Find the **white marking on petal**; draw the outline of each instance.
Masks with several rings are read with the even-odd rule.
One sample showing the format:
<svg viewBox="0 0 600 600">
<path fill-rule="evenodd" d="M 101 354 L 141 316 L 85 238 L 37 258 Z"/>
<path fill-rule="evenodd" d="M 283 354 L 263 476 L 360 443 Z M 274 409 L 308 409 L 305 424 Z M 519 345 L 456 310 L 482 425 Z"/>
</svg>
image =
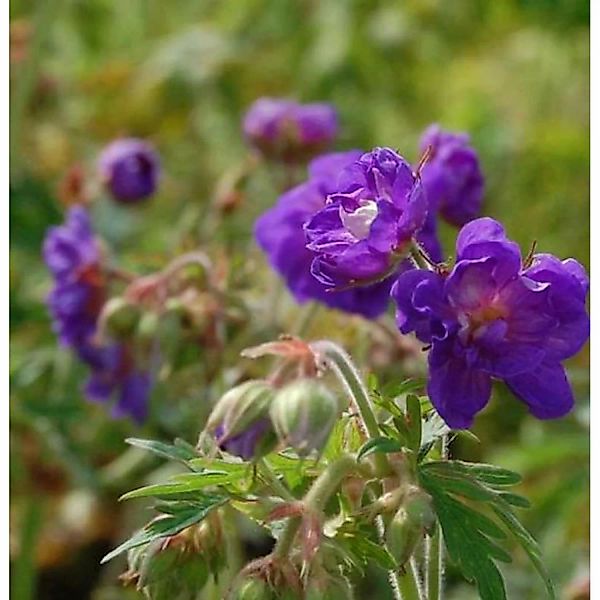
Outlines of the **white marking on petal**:
<svg viewBox="0 0 600 600">
<path fill-rule="evenodd" d="M 346 230 L 359 240 L 367 238 L 370 232 L 371 226 L 378 214 L 378 210 L 376 202 L 371 200 L 361 200 L 361 206 L 352 213 L 346 212 L 342 206 L 339 207 L 340 218 Z"/>
</svg>

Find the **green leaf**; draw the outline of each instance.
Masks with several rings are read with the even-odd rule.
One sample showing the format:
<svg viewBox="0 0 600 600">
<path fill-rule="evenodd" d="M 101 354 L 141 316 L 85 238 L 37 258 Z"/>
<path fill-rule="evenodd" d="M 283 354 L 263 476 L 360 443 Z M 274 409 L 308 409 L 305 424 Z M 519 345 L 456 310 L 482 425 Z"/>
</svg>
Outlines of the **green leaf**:
<svg viewBox="0 0 600 600">
<path fill-rule="evenodd" d="M 391 398 L 396 398 L 411 393 L 415 393 L 424 389 L 426 385 L 424 379 L 421 378 L 405 379 L 401 382 L 391 382 L 385 385 L 381 390 L 382 395 Z"/>
<path fill-rule="evenodd" d="M 169 483 L 146 486 L 129 492 L 121 496 L 120 500 L 127 500 L 137 498 L 163 496 L 193 492 L 210 486 L 225 485 L 244 479 L 246 472 L 205 472 L 190 474 L 185 473 L 172 476 Z"/>
<path fill-rule="evenodd" d="M 176 440 L 175 445 L 173 445 L 158 441 L 135 438 L 128 438 L 124 441 L 130 445 L 146 450 L 164 458 L 181 462 L 187 465 L 187 462 L 197 457 L 197 453 L 193 447 L 180 440 Z"/>
<path fill-rule="evenodd" d="M 211 511 L 227 502 L 229 497 L 218 494 L 204 494 L 196 499 L 194 503 L 187 503 L 174 513 L 156 518 L 122 544 L 107 554 L 102 560 L 102 564 L 131 549 L 151 542 L 157 539 L 171 536 L 203 520 Z"/>
<path fill-rule="evenodd" d="M 384 453 L 399 452 L 403 447 L 402 445 L 398 440 L 381 436 L 369 440 L 361 447 L 357 455 L 357 461 L 359 461 L 371 454 L 379 452 Z"/>
<path fill-rule="evenodd" d="M 433 497 L 438 516 L 442 523 L 442 515 L 438 510 L 444 511 L 448 505 L 456 512 L 456 504 L 464 506 L 449 494 L 455 494 L 472 500 L 481 502 L 490 507 L 499 520 L 512 534 L 525 551 L 544 582 L 549 598 L 555 599 L 556 595 L 553 584 L 541 560 L 541 553 L 536 541 L 523 526 L 513 512 L 510 505 L 528 509 L 530 505 L 527 499 L 517 494 L 506 492 L 504 488 L 519 482 L 521 478 L 517 473 L 488 464 L 468 463 L 460 461 L 434 461 L 420 465 L 420 471 L 422 483 Z M 492 522 L 482 515 L 474 517 L 475 513 L 470 507 L 471 515 L 465 522 L 475 525 L 475 529 L 487 536 L 498 537 L 489 526 Z M 483 543 L 479 540 L 481 552 L 487 552 L 487 556 L 499 560 L 505 559 L 496 547 L 490 547 L 488 542 Z M 446 528 L 452 529 L 452 522 L 446 522 Z M 469 563 L 466 570 L 462 570 L 469 577 Z M 459 521 L 459 515 L 455 514 L 453 518 Z M 465 561 L 463 556 L 462 562 L 458 561 L 462 566 Z M 460 553 L 459 549 L 455 548 L 456 552 Z M 493 528 L 498 529 L 494 523 Z"/>
<path fill-rule="evenodd" d="M 527 554 L 534 567 L 544 582 L 548 596 L 552 600 L 556 600 L 556 591 L 553 583 L 541 559 L 541 551 L 536 541 L 520 522 L 514 514 L 507 503 L 501 500 L 500 502 L 493 505 L 493 510 L 515 537 L 519 544 Z"/>
<path fill-rule="evenodd" d="M 456 563 L 468 580 L 476 582 L 482 600 L 506 600 L 506 593 L 503 579 L 493 559 L 510 561 L 510 556 L 490 539 L 490 535 L 498 537 L 498 527 L 481 513 L 465 505 L 449 495 L 435 478 L 425 472 L 421 476 L 424 487 L 432 497 L 434 505 L 443 533 L 444 541 L 452 561 Z"/>
<path fill-rule="evenodd" d="M 409 433 L 409 441 L 411 449 L 416 453 L 418 452 L 421 445 L 422 432 L 421 409 L 421 404 L 419 398 L 413 394 L 408 394 L 406 401 L 406 414 Z"/>
</svg>

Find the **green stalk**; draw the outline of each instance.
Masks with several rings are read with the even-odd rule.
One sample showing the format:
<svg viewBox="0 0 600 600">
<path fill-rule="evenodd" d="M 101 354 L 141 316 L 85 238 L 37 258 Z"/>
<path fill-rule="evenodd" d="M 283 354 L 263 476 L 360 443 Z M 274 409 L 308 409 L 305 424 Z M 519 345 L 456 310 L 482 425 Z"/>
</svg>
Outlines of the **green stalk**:
<svg viewBox="0 0 600 600">
<path fill-rule="evenodd" d="M 265 459 L 261 459 L 258 463 L 258 467 L 261 475 L 275 493 L 279 494 L 283 498 L 287 500 L 296 500 L 292 494 L 279 479 L 269 464 Z"/>
<path fill-rule="evenodd" d="M 439 522 L 436 526 L 434 535 L 427 540 L 426 570 L 427 576 L 427 596 L 428 600 L 442 600 L 443 596 L 444 554 L 444 547 L 443 536 Z M 441 460 L 447 460 L 448 456 L 448 435 L 441 437 L 440 446 L 440 454 Z"/>
<path fill-rule="evenodd" d="M 354 457 L 348 455 L 344 455 L 328 465 L 328 466 L 314 482 L 304 499 L 304 504 L 307 509 L 322 510 L 329 499 L 337 490 L 343 479 L 351 472 L 360 468 Z M 295 536 L 301 524 L 301 517 L 295 517 L 290 519 L 283 533 L 279 539 L 273 552 L 275 556 L 282 557 L 287 555 L 292 547 Z"/>
<path fill-rule="evenodd" d="M 336 375 L 351 397 L 360 415 L 364 427 L 370 438 L 380 437 L 380 429 L 373 411 L 368 393 L 349 355 L 338 345 L 328 340 L 321 340 L 311 344 L 311 347 L 316 354 L 321 356 Z M 387 457 L 381 453 L 376 453 L 373 458 L 377 476 L 386 476 L 391 470 Z"/>
</svg>

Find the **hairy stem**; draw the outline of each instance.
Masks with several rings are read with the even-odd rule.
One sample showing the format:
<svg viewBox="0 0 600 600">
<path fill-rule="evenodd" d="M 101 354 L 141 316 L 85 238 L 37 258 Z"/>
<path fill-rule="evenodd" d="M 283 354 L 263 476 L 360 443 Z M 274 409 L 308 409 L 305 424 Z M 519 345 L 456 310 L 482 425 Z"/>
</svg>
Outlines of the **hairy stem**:
<svg viewBox="0 0 600 600">
<path fill-rule="evenodd" d="M 343 455 L 329 465 L 319 476 L 314 482 L 304 499 L 304 504 L 307 509 L 316 509 L 321 510 L 332 495 L 336 492 L 342 481 L 350 472 L 357 470 L 361 470 L 361 466 L 357 464 L 355 458 L 349 455 Z M 274 551 L 274 555 L 279 557 L 286 556 L 289 552 L 293 544 L 295 536 L 301 523 L 301 517 L 290 518 L 284 531 L 277 543 Z"/>
<path fill-rule="evenodd" d="M 428 600 L 442 600 L 443 596 L 444 556 L 444 546 L 441 528 L 438 522 L 434 535 L 427 540 L 426 564 L 427 582 L 427 596 Z M 448 456 L 448 448 L 449 440 L 447 434 L 440 439 L 440 454 L 441 460 L 447 460 Z"/>
<path fill-rule="evenodd" d="M 272 490 L 286 500 L 295 500 L 293 495 L 279 479 L 269 464 L 265 459 L 261 459 L 258 463 L 259 472 L 264 480 L 268 483 Z"/>
<path fill-rule="evenodd" d="M 371 439 L 380 436 L 380 431 L 367 390 L 362 381 L 357 370 L 348 354 L 336 344 L 328 340 L 323 340 L 310 344 L 313 350 L 336 375 L 349 394 L 360 415 L 365 431 Z M 390 471 L 390 466 L 387 457 L 381 453 L 376 453 L 373 458 L 377 476 L 386 476 Z"/>
</svg>

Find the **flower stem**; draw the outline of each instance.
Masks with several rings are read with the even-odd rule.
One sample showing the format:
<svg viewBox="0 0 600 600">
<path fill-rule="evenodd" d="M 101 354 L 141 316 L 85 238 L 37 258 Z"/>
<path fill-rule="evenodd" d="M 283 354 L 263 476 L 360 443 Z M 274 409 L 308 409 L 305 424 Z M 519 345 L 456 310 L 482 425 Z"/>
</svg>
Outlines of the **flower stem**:
<svg viewBox="0 0 600 600">
<path fill-rule="evenodd" d="M 357 370 L 348 354 L 336 344 L 328 340 L 322 340 L 310 344 L 314 352 L 331 368 L 350 395 L 359 413 L 366 432 L 371 439 L 380 436 L 380 431 L 367 390 L 362 381 Z M 390 472 L 390 466 L 387 457 L 381 453 L 377 453 L 373 456 L 377 475 L 384 476 Z"/>
<path fill-rule="evenodd" d="M 428 600 L 442 600 L 443 596 L 444 556 L 444 546 L 441 528 L 438 522 L 433 536 L 427 540 L 426 568 L 427 578 L 427 596 Z M 448 456 L 448 436 L 446 435 L 440 439 L 440 454 L 441 460 L 447 460 Z"/>
<path fill-rule="evenodd" d="M 355 458 L 349 455 L 344 455 L 328 465 L 328 466 L 314 482 L 304 499 L 306 509 L 321 510 L 330 498 L 337 490 L 343 479 L 351 472 L 355 470 L 360 470 L 361 466 L 357 464 Z M 278 541 L 274 551 L 274 555 L 279 557 L 286 556 L 289 552 L 293 544 L 294 539 L 301 522 L 301 517 L 294 517 L 289 520 L 285 529 Z"/>
<path fill-rule="evenodd" d="M 267 482 L 274 492 L 278 494 L 283 498 L 287 500 L 296 500 L 292 494 L 279 479 L 269 464 L 265 459 L 261 459 L 258 463 L 258 467 L 261 475 L 266 482 Z"/>
</svg>

